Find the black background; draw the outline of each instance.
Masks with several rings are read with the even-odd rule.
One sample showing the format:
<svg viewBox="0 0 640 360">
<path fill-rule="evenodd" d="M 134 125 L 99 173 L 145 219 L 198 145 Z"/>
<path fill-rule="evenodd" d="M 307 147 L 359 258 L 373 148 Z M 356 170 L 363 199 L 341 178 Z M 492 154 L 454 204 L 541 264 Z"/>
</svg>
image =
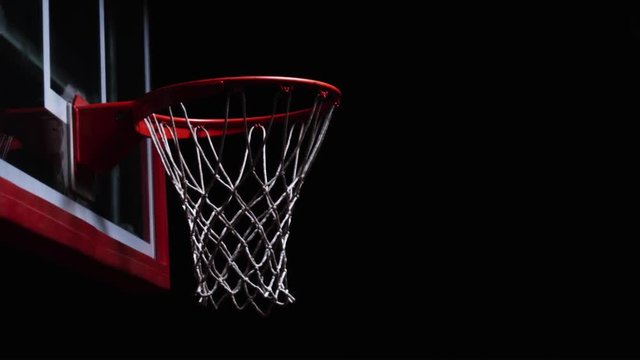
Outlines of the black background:
<svg viewBox="0 0 640 360">
<path fill-rule="evenodd" d="M 297 303 L 273 312 L 269 317 L 227 309 L 212 311 L 192 304 L 188 250 L 180 246 L 187 228 L 180 212 L 171 213 L 173 293 L 160 295 L 132 295 L 75 275 L 73 271 L 29 261 L 1 263 L 5 289 L 2 313 L 10 333 L 1 350 L 15 356 L 212 357 L 633 357 L 637 352 L 637 263 L 628 244 L 638 237 L 625 235 L 620 226 L 630 219 L 608 200 L 619 196 L 608 181 L 617 179 L 621 152 L 593 108 L 573 89 L 602 76 L 628 80 L 634 72 L 620 69 L 637 58 L 638 20 L 623 10 L 587 15 L 577 9 L 548 9 L 429 6 L 426 10 L 400 4 L 368 5 L 353 13 L 334 3 L 293 5 L 238 3 L 205 7 L 198 2 L 151 3 L 153 87 L 208 77 L 255 74 L 308 77 L 332 83 L 344 92 L 343 104 L 334 121 L 296 209 L 289 250 L 290 285 Z M 174 193 L 169 189 L 170 207 L 179 208 Z"/>
</svg>

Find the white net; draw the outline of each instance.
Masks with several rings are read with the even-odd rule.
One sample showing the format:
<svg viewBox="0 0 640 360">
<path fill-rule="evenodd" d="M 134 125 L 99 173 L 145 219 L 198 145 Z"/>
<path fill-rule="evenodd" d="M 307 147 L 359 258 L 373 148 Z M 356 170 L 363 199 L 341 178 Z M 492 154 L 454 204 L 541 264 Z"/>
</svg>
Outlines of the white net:
<svg viewBox="0 0 640 360">
<path fill-rule="evenodd" d="M 230 299 L 234 306 L 240 309 L 250 306 L 262 314 L 268 313 L 273 305 L 283 305 L 295 301 L 287 286 L 287 261 L 286 250 L 292 217 L 292 210 L 298 198 L 302 184 L 322 142 L 335 107 L 320 91 L 308 100 L 304 119 L 289 118 L 293 90 L 281 89 L 274 95 L 271 116 L 267 121 L 253 122 L 247 114 L 247 97 L 244 92 L 227 96 L 224 105 L 224 114 L 218 122 L 223 124 L 221 133 L 214 136 L 207 132 L 207 124 L 189 119 L 185 104 L 167 110 L 171 121 L 159 121 L 156 115 L 147 116 L 145 123 L 166 170 L 182 201 L 182 206 L 188 220 L 197 287 L 196 292 L 200 302 L 211 304 L 216 308 L 226 299 Z M 241 131 L 231 134 L 229 107 L 241 109 Z M 191 137 L 186 140 L 176 140 L 177 128 L 187 128 Z M 177 126 L 178 111 L 184 120 Z"/>
<path fill-rule="evenodd" d="M 13 141 L 13 137 L 2 133 L 0 131 L 0 159 L 4 159 L 6 158 L 11 147 Z"/>
</svg>

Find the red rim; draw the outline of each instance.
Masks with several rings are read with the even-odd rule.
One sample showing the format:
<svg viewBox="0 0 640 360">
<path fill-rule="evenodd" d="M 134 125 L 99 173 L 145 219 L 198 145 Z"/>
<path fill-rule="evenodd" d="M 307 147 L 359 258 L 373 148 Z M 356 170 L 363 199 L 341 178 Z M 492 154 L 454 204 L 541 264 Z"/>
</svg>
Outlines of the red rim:
<svg viewBox="0 0 640 360">
<path fill-rule="evenodd" d="M 140 135 L 147 137 L 153 136 L 143 120 L 153 114 L 156 120 L 165 124 L 172 121 L 171 117 L 158 114 L 173 106 L 193 100 L 238 91 L 254 85 L 294 86 L 294 90 L 299 88 L 320 92 L 326 99 L 317 109 L 313 107 L 293 110 L 287 113 L 267 114 L 240 119 L 236 118 L 223 119 L 190 119 L 188 124 L 185 118 L 174 117 L 175 131 L 163 130 L 168 137 L 189 138 L 192 134 L 189 125 L 195 125 L 205 130 L 204 134 L 215 136 L 229 135 L 243 132 L 248 124 L 260 124 L 287 119 L 294 121 L 308 119 L 312 111 L 327 111 L 339 105 L 342 95 L 339 89 L 332 85 L 318 81 L 300 78 L 269 76 L 240 76 L 199 80 L 166 86 L 150 92 L 137 100 L 109 103 L 89 104 L 78 95 L 73 101 L 73 117 L 74 155 L 77 164 L 84 164 L 96 170 L 109 169 L 138 141 Z M 118 139 L 118 146 L 112 146 L 114 139 Z"/>
<path fill-rule="evenodd" d="M 339 105 L 342 95 L 341 91 L 336 87 L 330 84 L 314 80 L 299 78 L 271 76 L 243 76 L 239 77 L 229 77 L 200 80 L 175 84 L 160 88 L 149 93 L 134 102 L 133 118 L 137 120 L 136 129 L 147 137 L 149 132 L 143 130 L 139 123 L 144 118 L 168 107 L 190 100 L 243 89 L 248 86 L 257 85 L 278 85 L 284 87 L 291 86 L 324 92 L 331 105 Z M 226 120 L 222 119 L 190 119 L 190 121 L 197 121 L 202 127 L 218 127 Z M 270 119 L 274 116 L 266 115 L 248 118 L 247 122 L 262 122 L 266 116 Z M 187 127 L 185 118 L 173 117 L 177 127 Z M 157 116 L 158 121 L 170 121 L 170 117 L 164 116 Z M 275 118 L 283 117 L 283 114 L 276 114 Z M 302 111 L 309 111 L 312 109 L 303 109 Z"/>
</svg>

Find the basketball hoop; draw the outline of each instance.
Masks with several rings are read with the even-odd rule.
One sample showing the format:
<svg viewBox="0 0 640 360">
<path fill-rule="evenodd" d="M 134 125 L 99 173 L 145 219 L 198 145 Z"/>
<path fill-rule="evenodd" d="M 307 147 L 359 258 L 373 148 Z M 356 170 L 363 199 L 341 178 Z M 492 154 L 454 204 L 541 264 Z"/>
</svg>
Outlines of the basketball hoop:
<svg viewBox="0 0 640 360">
<path fill-rule="evenodd" d="M 149 93 L 138 100 L 118 103 L 89 105 L 79 98 L 74 103 L 76 160 L 78 164 L 104 170 L 115 162 L 119 153 L 140 134 L 151 139 L 174 186 L 182 201 L 182 207 L 188 222 L 199 301 L 217 307 L 228 297 L 238 310 L 250 306 L 263 314 L 267 314 L 273 305 L 283 305 L 295 301 L 287 286 L 286 249 L 294 207 L 305 179 L 322 143 L 332 116 L 341 98 L 341 92 L 331 85 L 311 80 L 279 77 L 237 77 L 197 81 L 169 86 Z M 106 151 L 101 146 L 103 139 L 118 133 L 119 150 Z"/>
</svg>

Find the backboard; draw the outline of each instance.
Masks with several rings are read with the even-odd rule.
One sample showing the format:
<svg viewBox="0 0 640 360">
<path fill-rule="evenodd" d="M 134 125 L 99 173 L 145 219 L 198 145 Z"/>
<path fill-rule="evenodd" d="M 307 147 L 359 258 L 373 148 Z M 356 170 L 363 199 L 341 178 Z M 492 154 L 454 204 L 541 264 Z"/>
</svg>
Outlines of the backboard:
<svg viewBox="0 0 640 360">
<path fill-rule="evenodd" d="M 146 283 L 155 288 L 169 288 L 165 182 L 164 171 L 149 141 L 143 141 L 110 171 L 99 174 L 74 164 L 71 112 L 71 103 L 77 94 L 94 104 L 135 98 L 150 90 L 149 34 L 146 1 L 84 0 L 28 0 L 14 1 L 0 0 L 0 134 L 8 145 L 0 165 L 0 240 L 38 252 L 46 251 L 46 256 L 57 255 L 66 263 L 92 267 L 99 273 L 115 272 L 132 281 Z"/>
</svg>

